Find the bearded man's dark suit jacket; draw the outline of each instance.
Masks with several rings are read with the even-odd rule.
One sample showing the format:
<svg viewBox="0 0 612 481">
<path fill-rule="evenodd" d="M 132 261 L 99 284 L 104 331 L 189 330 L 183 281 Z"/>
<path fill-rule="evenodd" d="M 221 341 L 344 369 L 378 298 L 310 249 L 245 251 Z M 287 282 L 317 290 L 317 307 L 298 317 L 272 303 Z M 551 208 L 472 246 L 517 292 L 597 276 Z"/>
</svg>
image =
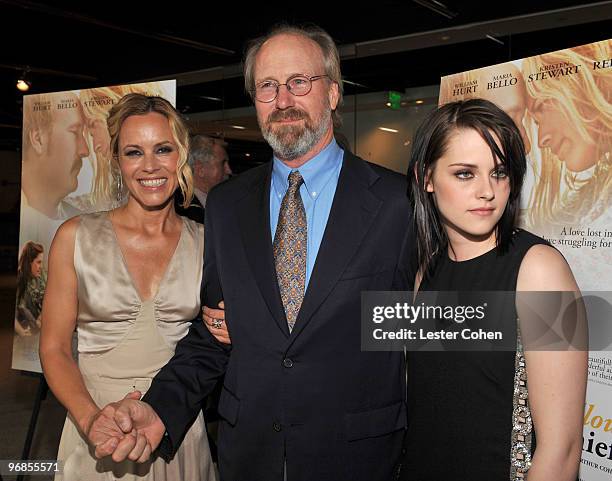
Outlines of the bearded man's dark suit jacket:
<svg viewBox="0 0 612 481">
<path fill-rule="evenodd" d="M 221 297 L 225 300 L 227 325 L 232 339 L 231 349 L 219 344 L 209 333 L 200 319 L 195 319 L 188 335 L 178 343 L 175 356 L 158 374 L 144 399 L 152 405 L 168 429 L 158 452 L 172 455 L 200 408 L 201 402 L 224 372 L 225 378 L 218 410 L 222 418 L 218 443 L 220 472 L 222 481 L 282 481 L 285 460 L 288 481 L 386 481 L 392 479 L 399 461 L 402 439 L 406 424 L 404 354 L 397 352 L 361 352 L 360 347 L 360 294 L 367 290 L 391 290 L 396 278 L 410 278 L 408 255 L 413 243 L 405 177 L 346 153 L 326 228 L 309 284 L 293 331 L 289 333 L 276 279 L 269 218 L 271 163 L 246 172 L 215 188 L 206 200 L 205 259 L 202 289 L 203 305 L 216 306 Z"/>
</svg>

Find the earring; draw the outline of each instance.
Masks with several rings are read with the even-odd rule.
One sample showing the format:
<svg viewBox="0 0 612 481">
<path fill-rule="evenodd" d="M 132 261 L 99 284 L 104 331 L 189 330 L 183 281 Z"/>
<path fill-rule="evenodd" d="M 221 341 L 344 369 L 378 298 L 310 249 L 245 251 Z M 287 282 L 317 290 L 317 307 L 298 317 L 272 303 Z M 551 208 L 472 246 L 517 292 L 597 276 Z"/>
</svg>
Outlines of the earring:
<svg viewBox="0 0 612 481">
<path fill-rule="evenodd" d="M 123 185 L 122 176 L 120 172 L 119 172 L 117 177 L 116 178 L 116 199 L 117 205 L 120 205 L 123 197 Z"/>
</svg>

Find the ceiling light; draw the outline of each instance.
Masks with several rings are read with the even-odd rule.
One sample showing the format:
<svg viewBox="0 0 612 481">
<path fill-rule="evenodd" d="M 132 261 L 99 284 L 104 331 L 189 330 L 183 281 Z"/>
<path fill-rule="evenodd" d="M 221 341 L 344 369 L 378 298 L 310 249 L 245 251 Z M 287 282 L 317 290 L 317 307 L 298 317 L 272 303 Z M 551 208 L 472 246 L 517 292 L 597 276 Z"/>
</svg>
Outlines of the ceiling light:
<svg viewBox="0 0 612 481">
<path fill-rule="evenodd" d="M 379 130 L 392 133 L 398 133 L 398 130 L 384 127 L 378 127 Z"/>
<path fill-rule="evenodd" d="M 245 153 L 246 158 L 247 157 L 250 157 L 252 155 L 249 153 Z"/>
<path fill-rule="evenodd" d="M 388 107 L 392 106 L 391 105 L 391 102 L 387 102 L 386 105 Z"/>
<path fill-rule="evenodd" d="M 230 127 L 238 130 L 245 130 L 246 128 L 246 127 L 239 125 L 230 125 Z"/>
<path fill-rule="evenodd" d="M 27 80 L 23 78 L 19 78 L 16 83 L 16 88 L 22 92 L 27 92 L 30 88 L 31 84 Z"/>
<path fill-rule="evenodd" d="M 415 103 L 418 104 L 423 104 L 424 102 L 424 100 L 418 99 L 420 100 L 416 100 Z"/>
<path fill-rule="evenodd" d="M 31 82 L 29 78 L 30 67 L 26 67 L 21 71 L 21 75 L 17 77 L 16 87 L 19 91 L 24 92 L 28 92 L 31 86 Z"/>
</svg>

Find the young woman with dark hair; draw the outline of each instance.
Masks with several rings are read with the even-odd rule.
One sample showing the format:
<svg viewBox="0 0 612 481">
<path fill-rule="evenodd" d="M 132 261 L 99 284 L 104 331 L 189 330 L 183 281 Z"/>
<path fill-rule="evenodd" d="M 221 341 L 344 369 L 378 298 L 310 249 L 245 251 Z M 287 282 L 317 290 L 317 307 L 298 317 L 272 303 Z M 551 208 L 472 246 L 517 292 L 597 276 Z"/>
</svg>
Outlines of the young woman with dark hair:
<svg viewBox="0 0 612 481">
<path fill-rule="evenodd" d="M 521 480 L 529 474 L 528 481 L 551 480 L 576 480 L 582 445 L 582 422 L 587 376 L 587 353 L 583 350 L 539 351 L 523 350 L 519 334 L 515 352 L 408 352 L 408 402 L 409 424 L 402 476 L 406 480 Z M 515 226 L 521 188 L 526 167 L 525 149 L 519 130 L 508 115 L 489 101 L 477 99 L 447 104 L 431 113 L 416 132 L 409 169 L 409 194 L 414 206 L 414 227 L 417 234 L 419 270 L 415 280 L 415 291 L 572 291 L 578 296 L 578 288 L 568 265 L 560 253 L 542 239 Z M 515 303 L 503 316 L 515 323 L 523 314 L 522 307 Z"/>
<path fill-rule="evenodd" d="M 41 325 L 40 320 L 43 299 L 46 283 L 46 275 L 43 265 L 44 249 L 42 245 L 29 240 L 23 246 L 20 253 L 18 264 L 17 287 L 15 325 L 15 332 L 20 336 L 31 336 L 38 333 Z"/>
</svg>

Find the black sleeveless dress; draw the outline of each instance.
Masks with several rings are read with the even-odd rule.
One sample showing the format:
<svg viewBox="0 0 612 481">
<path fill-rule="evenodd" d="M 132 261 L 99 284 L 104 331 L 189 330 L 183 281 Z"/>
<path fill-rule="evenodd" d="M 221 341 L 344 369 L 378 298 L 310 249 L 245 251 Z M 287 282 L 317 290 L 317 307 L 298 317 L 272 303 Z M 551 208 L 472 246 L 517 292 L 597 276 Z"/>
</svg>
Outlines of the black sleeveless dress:
<svg viewBox="0 0 612 481">
<path fill-rule="evenodd" d="M 408 409 L 409 423 L 400 478 L 406 481 L 513 481 L 523 479 L 520 474 L 527 471 L 535 444 L 532 440 L 531 420 L 528 405 L 524 357 L 520 348 L 517 352 L 409 352 L 407 361 L 408 377 Z M 509 250 L 502 256 L 494 249 L 476 258 L 460 262 L 451 261 L 446 252 L 437 256 L 433 273 L 422 281 L 420 291 L 515 291 L 519 269 L 526 252 L 534 245 L 548 243 L 527 231 L 516 229 Z M 512 323 L 517 319 L 516 308 L 509 314 Z"/>
</svg>

